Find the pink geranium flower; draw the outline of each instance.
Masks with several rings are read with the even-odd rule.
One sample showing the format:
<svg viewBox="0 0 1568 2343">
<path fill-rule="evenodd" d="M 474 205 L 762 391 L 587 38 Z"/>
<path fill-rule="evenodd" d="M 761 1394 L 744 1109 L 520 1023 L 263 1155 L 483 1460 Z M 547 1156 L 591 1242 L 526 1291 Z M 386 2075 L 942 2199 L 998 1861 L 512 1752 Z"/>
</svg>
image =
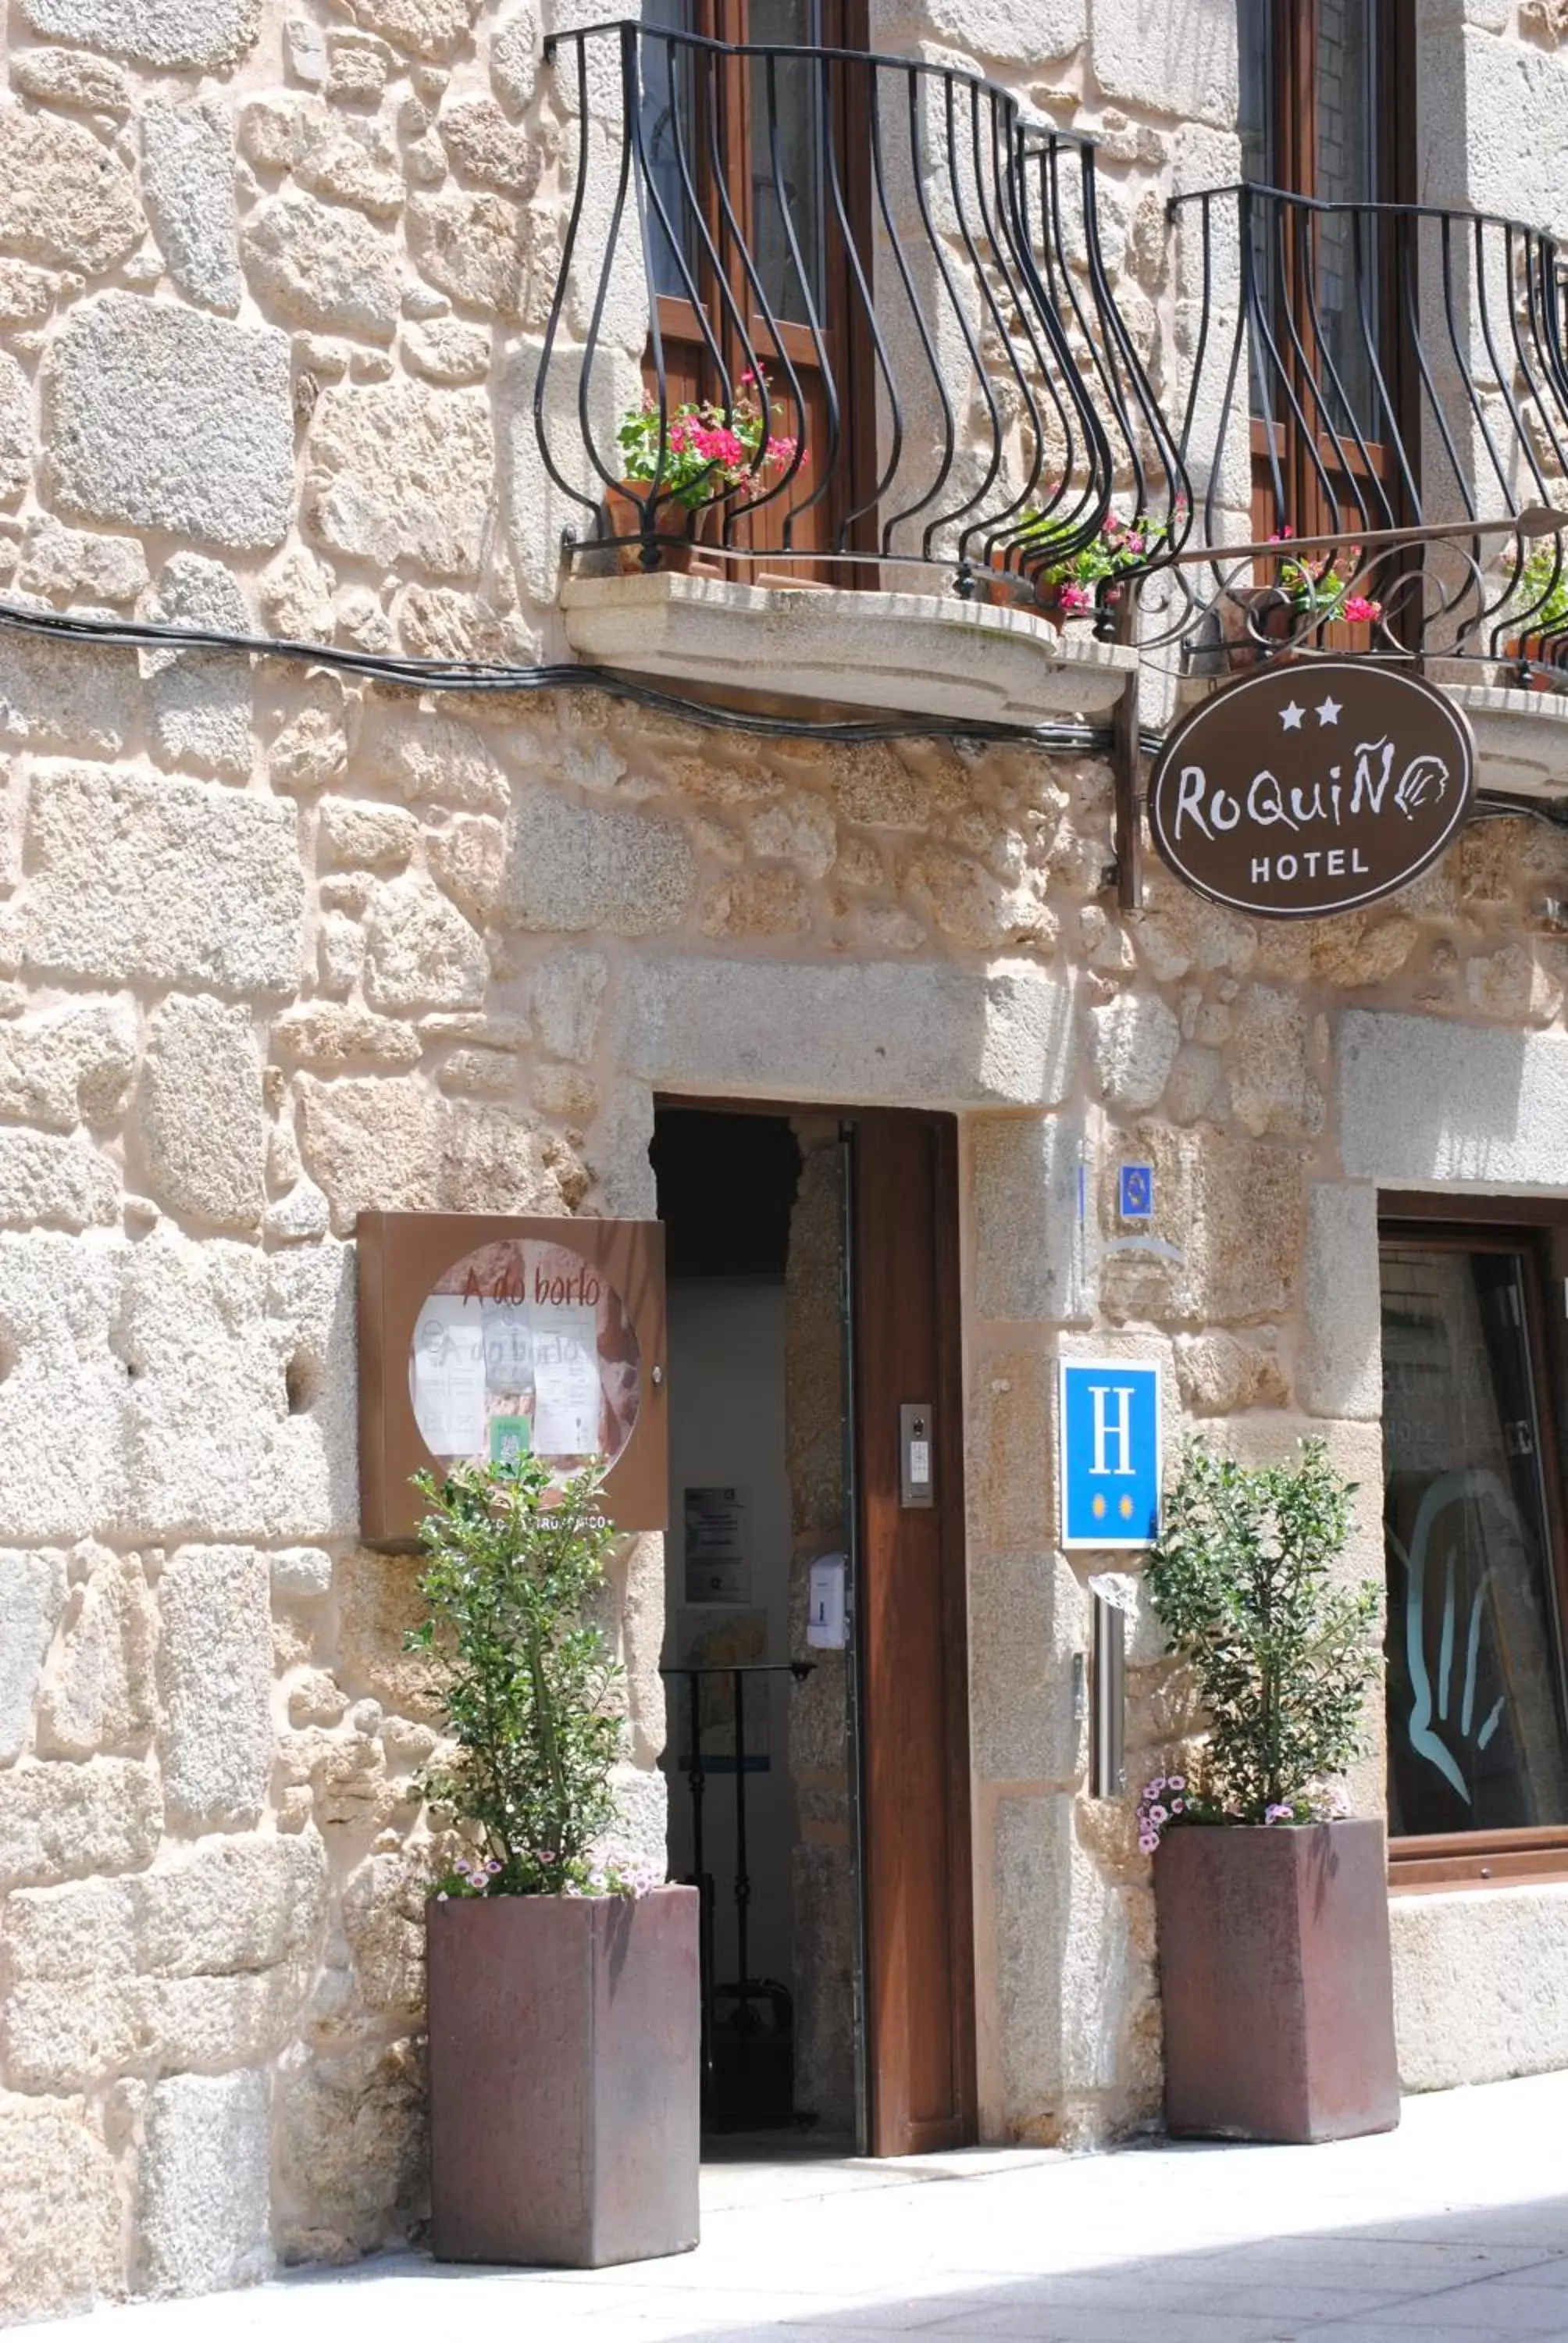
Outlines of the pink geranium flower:
<svg viewBox="0 0 1568 2343">
<path fill-rule="evenodd" d="M 743 468 L 748 460 L 748 451 L 737 433 L 729 427 L 693 425 L 692 438 L 699 454 L 709 460 L 729 467 Z"/>
</svg>

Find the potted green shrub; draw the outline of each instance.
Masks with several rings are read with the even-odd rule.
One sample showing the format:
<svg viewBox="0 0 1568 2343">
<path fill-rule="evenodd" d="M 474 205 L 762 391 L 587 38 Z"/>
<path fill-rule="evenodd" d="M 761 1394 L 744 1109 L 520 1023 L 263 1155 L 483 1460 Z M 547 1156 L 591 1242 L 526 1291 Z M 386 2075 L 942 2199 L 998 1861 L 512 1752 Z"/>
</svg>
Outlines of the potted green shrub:
<svg viewBox="0 0 1568 2343">
<path fill-rule="evenodd" d="M 615 1698 L 620 1671 L 595 1614 L 614 1531 L 599 1511 L 597 1473 L 587 1470 L 557 1487 L 539 1460 L 526 1454 L 513 1463 L 456 1466 L 443 1482 L 422 1474 L 425 1620 L 409 1639 L 433 1664 L 449 1737 L 421 1785 L 436 1810 L 450 1816 L 467 1846 L 427 1906 L 433 2252 L 443 2260 L 594 2267 L 688 2250 L 698 2242 L 699 2020 L 697 1892 L 607 1865 L 597 1852 L 617 1815 L 610 1775 L 621 1741 Z"/>
<path fill-rule="evenodd" d="M 1383 1823 L 1348 1817 L 1340 1777 L 1362 1748 L 1365 1695 L 1376 1672 L 1377 1585 L 1340 1586 L 1333 1575 L 1351 1533 L 1353 1487 L 1331 1465 L 1322 1440 L 1305 1441 L 1297 1461 L 1250 1470 L 1190 1443 L 1169 1498 L 1146 1583 L 1173 1652 L 1191 1668 L 1209 1726 L 1195 1772 L 1154 1776 L 1140 1801 L 1140 1843 L 1153 1855 L 1165 2048 L 1167 2124 L 1171 2132 L 1306 2142 L 1392 2128 L 1399 2118 Z"/>
</svg>

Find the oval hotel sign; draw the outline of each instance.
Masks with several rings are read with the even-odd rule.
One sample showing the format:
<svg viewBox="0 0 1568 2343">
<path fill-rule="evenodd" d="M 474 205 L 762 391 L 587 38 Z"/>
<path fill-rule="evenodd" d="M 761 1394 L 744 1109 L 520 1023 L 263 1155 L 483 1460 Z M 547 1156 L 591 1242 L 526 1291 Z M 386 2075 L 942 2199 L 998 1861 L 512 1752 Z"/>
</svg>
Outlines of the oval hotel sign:
<svg viewBox="0 0 1568 2343">
<path fill-rule="evenodd" d="M 1279 665 L 1219 693 L 1194 710 L 1168 739 L 1150 779 L 1149 811 L 1153 838 L 1165 861 L 1194 890 L 1224 905 L 1265 917 L 1309 917 L 1345 910 L 1392 893 L 1425 870 L 1452 840 L 1470 809 L 1474 745 L 1464 716 L 1437 689 L 1403 669 L 1362 659 L 1329 659 Z"/>
</svg>

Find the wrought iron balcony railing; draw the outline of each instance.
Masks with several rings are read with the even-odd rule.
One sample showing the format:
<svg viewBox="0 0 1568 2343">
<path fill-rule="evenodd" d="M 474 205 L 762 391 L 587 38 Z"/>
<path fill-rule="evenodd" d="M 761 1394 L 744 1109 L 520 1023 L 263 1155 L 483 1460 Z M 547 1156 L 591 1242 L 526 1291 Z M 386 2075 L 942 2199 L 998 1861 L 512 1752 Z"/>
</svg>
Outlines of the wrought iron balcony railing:
<svg viewBox="0 0 1568 2343">
<path fill-rule="evenodd" d="M 1198 540 L 1214 554 L 1183 573 L 1165 632 L 1181 643 L 1189 669 L 1220 673 L 1292 649 L 1493 664 L 1493 680 L 1543 680 L 1568 651 L 1568 557 L 1556 517 L 1568 499 L 1568 369 L 1563 286 L 1564 252 L 1551 237 L 1503 218 L 1422 206 L 1324 203 L 1243 185 L 1176 200 L 1184 278 L 1195 288 L 1179 447 L 1199 487 Z M 1282 542 L 1279 555 L 1228 556 L 1223 548 Z"/>
<path fill-rule="evenodd" d="M 645 568 L 712 563 L 731 578 L 856 585 L 926 584 L 1110 619 L 1120 578 L 1161 565 L 1188 523 L 1181 467 L 1104 261 L 1091 146 L 1048 129 L 1025 129 L 1009 95 L 960 70 L 835 48 L 723 45 L 653 25 L 624 23 L 553 36 L 548 45 L 568 127 L 571 209 L 535 389 L 535 423 L 545 471 L 582 516 L 569 532 L 571 560 Z"/>
</svg>

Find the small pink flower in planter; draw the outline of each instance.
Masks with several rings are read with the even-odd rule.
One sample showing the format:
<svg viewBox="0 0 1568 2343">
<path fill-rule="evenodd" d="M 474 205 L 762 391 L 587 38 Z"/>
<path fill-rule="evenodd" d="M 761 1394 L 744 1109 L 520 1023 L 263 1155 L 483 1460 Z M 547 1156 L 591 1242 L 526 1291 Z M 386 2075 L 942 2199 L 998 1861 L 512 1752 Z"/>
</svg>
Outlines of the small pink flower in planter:
<svg viewBox="0 0 1568 2343">
<path fill-rule="evenodd" d="M 1185 1788 L 1185 1776 L 1160 1775 L 1151 1778 L 1144 1785 L 1139 1798 L 1136 1821 L 1140 1851 L 1151 1855 L 1158 1848 L 1162 1832 L 1169 1823 L 1185 1811 L 1185 1800 L 1170 1796 L 1171 1791 L 1179 1785 Z"/>
</svg>

